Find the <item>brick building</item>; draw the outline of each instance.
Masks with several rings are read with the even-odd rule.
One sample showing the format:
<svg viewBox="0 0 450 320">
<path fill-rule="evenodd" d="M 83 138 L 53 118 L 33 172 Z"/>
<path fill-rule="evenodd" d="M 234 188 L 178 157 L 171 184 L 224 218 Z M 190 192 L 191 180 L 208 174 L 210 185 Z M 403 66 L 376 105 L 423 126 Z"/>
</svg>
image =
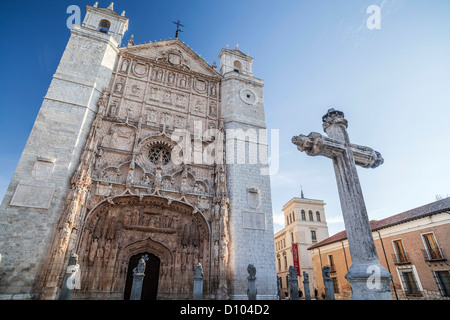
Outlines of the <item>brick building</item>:
<svg viewBox="0 0 450 320">
<path fill-rule="evenodd" d="M 450 299 L 450 265 L 447 259 L 450 254 L 450 198 L 446 198 L 378 221 L 374 220 L 370 221 L 372 232 L 380 262 L 393 276 L 391 284 L 393 299 Z M 315 286 L 319 292 L 320 299 L 325 292 L 321 270 L 323 266 L 330 266 L 336 299 L 351 299 L 351 287 L 345 276 L 352 263 L 345 231 L 342 231 L 308 248 L 311 252 L 316 278 Z"/>
</svg>

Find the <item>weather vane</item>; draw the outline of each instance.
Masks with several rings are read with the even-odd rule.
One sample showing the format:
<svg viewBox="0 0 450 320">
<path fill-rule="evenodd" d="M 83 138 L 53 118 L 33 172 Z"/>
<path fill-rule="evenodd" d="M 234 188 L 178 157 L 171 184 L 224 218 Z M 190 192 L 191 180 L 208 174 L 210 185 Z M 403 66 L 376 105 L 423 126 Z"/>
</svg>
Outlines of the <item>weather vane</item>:
<svg viewBox="0 0 450 320">
<path fill-rule="evenodd" d="M 177 25 L 177 28 L 175 37 L 177 40 L 179 36 L 179 32 L 183 32 L 184 31 L 180 30 L 180 26 L 183 27 L 185 26 L 181 24 L 179 19 L 177 22 L 172 22 Z"/>
</svg>

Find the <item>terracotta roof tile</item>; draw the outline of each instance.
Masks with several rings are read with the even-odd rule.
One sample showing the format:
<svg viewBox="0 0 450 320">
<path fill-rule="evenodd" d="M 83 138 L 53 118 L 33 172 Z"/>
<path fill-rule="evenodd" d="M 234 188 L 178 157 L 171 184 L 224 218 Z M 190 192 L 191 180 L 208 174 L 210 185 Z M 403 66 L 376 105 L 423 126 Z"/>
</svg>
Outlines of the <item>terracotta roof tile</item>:
<svg viewBox="0 0 450 320">
<path fill-rule="evenodd" d="M 427 216 L 436 214 L 447 211 L 450 211 L 450 197 L 415 208 L 393 216 L 380 220 L 370 220 L 370 226 L 373 231 L 389 227 L 394 225 L 403 223 L 420 218 Z M 344 230 L 308 248 L 308 250 L 324 246 L 325 245 L 347 239 L 346 231 Z"/>
</svg>

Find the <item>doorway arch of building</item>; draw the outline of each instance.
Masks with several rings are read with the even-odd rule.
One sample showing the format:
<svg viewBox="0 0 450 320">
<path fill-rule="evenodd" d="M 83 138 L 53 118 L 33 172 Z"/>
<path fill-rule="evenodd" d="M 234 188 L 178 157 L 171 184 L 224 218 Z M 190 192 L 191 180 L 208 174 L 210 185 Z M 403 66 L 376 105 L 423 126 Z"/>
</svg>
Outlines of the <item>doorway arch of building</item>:
<svg viewBox="0 0 450 320">
<path fill-rule="evenodd" d="M 82 299 L 123 299 L 130 260 L 133 256 L 145 252 L 155 255 L 160 261 L 158 281 L 157 299 L 192 299 L 194 267 L 198 262 L 208 266 L 210 262 L 210 230 L 209 225 L 199 210 L 187 203 L 153 195 L 141 197 L 133 195 L 123 195 L 104 202 L 94 208 L 86 217 L 81 228 L 76 248 L 82 272 L 81 289 L 72 296 Z M 205 270 L 205 279 L 208 275 L 208 270 Z"/>
</svg>

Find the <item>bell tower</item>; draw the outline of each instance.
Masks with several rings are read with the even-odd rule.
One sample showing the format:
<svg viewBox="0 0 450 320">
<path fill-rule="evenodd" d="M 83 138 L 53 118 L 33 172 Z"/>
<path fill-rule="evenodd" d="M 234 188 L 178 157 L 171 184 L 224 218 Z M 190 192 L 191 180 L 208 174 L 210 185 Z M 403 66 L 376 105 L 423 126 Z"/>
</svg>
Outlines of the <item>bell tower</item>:
<svg viewBox="0 0 450 320">
<path fill-rule="evenodd" d="M 270 181 L 268 173 L 268 164 L 264 161 L 267 157 L 268 150 L 263 95 L 263 80 L 253 77 L 252 65 L 253 58 L 239 50 L 237 45 L 233 51 L 227 48 L 221 50 L 219 57 L 221 65 L 220 72 L 223 78 L 221 87 L 222 93 L 222 114 L 226 131 L 226 147 L 227 189 L 230 201 L 229 222 L 229 228 L 230 240 L 228 245 L 229 257 L 230 299 L 247 299 L 248 275 L 247 268 L 251 263 L 256 269 L 256 287 L 258 299 L 276 299 L 277 285 L 275 262 L 275 254 L 273 236 L 273 224 Z"/>
<path fill-rule="evenodd" d="M 98 102 L 104 90 L 109 85 L 123 36 L 128 27 L 128 19 L 122 15 L 115 13 L 112 4 L 107 8 L 99 8 L 95 5 L 86 7 L 87 13 L 81 26 L 74 25 L 65 50 L 45 96 L 34 125 L 4 198 L 0 207 L 0 253 L 2 254 L 0 292 L 4 299 L 20 296 L 24 298 L 39 298 L 40 290 L 37 285 L 40 272 L 45 269 L 44 260 L 49 252 L 54 234 L 62 231 L 58 224 L 70 186 L 70 182 L 76 169 L 92 123 L 97 112 Z M 56 284 L 46 292 L 45 298 L 54 298 Z M 16 276 L 23 273 L 21 277 Z"/>
<path fill-rule="evenodd" d="M 229 50 L 227 45 L 227 49 L 223 49 L 219 56 L 221 64 L 220 72 L 222 75 L 232 71 L 245 75 L 249 76 L 253 76 L 252 68 L 252 64 L 254 59 L 247 54 L 242 53 L 239 48 L 237 44 L 235 50 Z"/>
<path fill-rule="evenodd" d="M 111 35 L 120 46 L 124 35 L 128 28 L 128 20 L 125 16 L 125 11 L 120 15 L 114 11 L 113 4 L 112 2 L 108 8 L 98 8 L 97 2 L 94 6 L 86 6 L 86 15 L 82 24 L 82 27 L 91 30 L 100 32 Z"/>
</svg>

